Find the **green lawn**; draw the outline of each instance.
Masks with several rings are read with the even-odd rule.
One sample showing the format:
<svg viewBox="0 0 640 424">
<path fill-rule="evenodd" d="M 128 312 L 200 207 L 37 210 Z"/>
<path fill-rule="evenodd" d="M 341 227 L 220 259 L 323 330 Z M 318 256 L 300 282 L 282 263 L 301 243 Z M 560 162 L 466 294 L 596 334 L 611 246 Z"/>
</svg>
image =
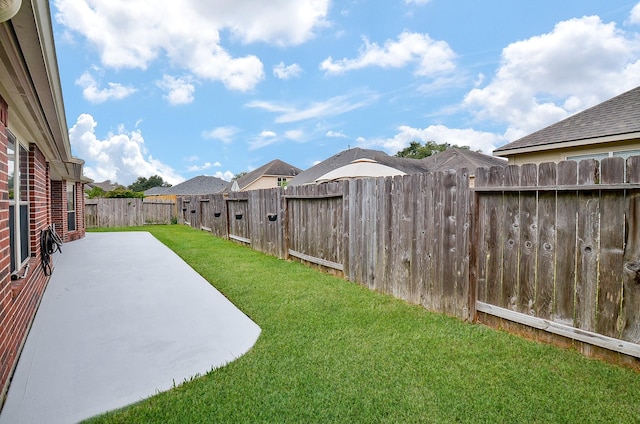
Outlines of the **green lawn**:
<svg viewBox="0 0 640 424">
<path fill-rule="evenodd" d="M 298 263 L 287 262 L 184 226 L 173 225 L 143 227 L 176 252 L 259 325 L 263 331 L 255 346 L 244 356 L 228 365 L 137 404 L 93 420 L 97 422 L 139 423 L 286 423 L 339 422 L 349 423 L 502 422 L 506 423 L 535 422 L 615 423 L 640 422 L 640 375 L 632 370 L 585 358 L 576 352 L 528 341 L 506 333 L 428 312 L 421 308 L 314 270 Z"/>
</svg>

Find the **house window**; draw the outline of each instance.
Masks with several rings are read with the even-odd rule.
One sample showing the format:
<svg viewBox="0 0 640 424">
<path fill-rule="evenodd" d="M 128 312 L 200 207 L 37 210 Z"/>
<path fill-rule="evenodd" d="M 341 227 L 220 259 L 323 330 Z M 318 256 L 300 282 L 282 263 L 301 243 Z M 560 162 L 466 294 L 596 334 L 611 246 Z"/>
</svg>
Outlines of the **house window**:
<svg viewBox="0 0 640 424">
<path fill-rule="evenodd" d="M 578 162 L 582 160 L 593 159 L 600 161 L 608 157 L 609 157 L 609 153 L 592 153 L 594 154 L 575 155 L 571 156 L 567 156 L 567 160 L 577 161 Z"/>
<path fill-rule="evenodd" d="M 640 156 L 640 149 L 636 149 L 634 150 L 630 150 L 613 152 L 613 157 L 623 157 L 625 160 L 632 156 Z"/>
<path fill-rule="evenodd" d="M 18 142 L 13 134 L 8 131 L 8 143 L 7 147 L 8 163 L 9 209 L 10 262 L 10 269 L 12 273 L 20 269 L 29 256 L 29 194 L 28 190 L 29 184 L 29 168 L 28 151 Z"/>
<path fill-rule="evenodd" d="M 604 159 L 610 157 L 622 157 L 626 161 L 629 157 L 634 156 L 640 156 L 640 149 L 634 149 L 632 150 L 618 151 L 601 153 L 569 156 L 565 159 L 569 160 L 580 161 L 586 159 L 596 159 L 600 163 Z M 626 181 L 626 167 L 624 170 L 624 177 Z"/>
<path fill-rule="evenodd" d="M 631 150 L 618 151 L 599 153 L 587 154 L 581 155 L 567 156 L 567 160 L 579 161 L 587 159 L 595 159 L 599 161 L 609 157 L 621 157 L 625 159 L 625 160 L 632 156 L 640 156 L 640 149 L 635 149 Z"/>
<path fill-rule="evenodd" d="M 278 177 L 277 180 L 277 186 L 280 187 L 285 187 L 287 184 L 287 178 L 285 177 Z"/>
<path fill-rule="evenodd" d="M 67 182 L 67 211 L 68 231 L 76 231 L 76 187 L 75 183 Z"/>
</svg>

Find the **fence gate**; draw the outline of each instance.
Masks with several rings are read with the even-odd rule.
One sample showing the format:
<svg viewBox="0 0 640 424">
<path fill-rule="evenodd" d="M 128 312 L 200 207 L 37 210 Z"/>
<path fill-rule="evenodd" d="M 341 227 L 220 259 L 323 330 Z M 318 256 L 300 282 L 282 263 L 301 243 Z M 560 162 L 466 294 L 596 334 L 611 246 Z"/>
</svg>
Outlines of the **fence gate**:
<svg viewBox="0 0 640 424">
<path fill-rule="evenodd" d="M 286 204 L 286 232 L 287 254 L 294 257 L 340 271 L 344 271 L 344 253 L 343 240 L 345 233 L 343 221 L 343 197 L 341 184 L 332 184 L 325 187 L 312 186 L 296 187 L 291 193 L 284 196 Z"/>
</svg>

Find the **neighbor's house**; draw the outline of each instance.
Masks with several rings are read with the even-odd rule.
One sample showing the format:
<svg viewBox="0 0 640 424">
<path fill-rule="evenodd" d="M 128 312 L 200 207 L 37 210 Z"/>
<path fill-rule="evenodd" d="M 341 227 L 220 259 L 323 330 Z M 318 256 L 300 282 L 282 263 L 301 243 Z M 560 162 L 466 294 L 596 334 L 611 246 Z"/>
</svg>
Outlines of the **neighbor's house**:
<svg viewBox="0 0 640 424">
<path fill-rule="evenodd" d="M 467 169 L 469 172 L 469 185 L 473 188 L 475 179 L 475 172 L 477 168 L 489 168 L 493 166 L 503 166 L 507 165 L 507 160 L 462 148 L 451 147 L 444 151 L 433 154 L 426 158 L 422 159 L 426 165 L 430 172 L 444 171 L 452 169 L 454 170 Z"/>
<path fill-rule="evenodd" d="M 173 186 L 165 188 L 158 188 L 152 192 L 162 196 L 191 195 L 203 195 L 221 193 L 230 183 L 217 177 L 201 175 L 193 178 Z"/>
<path fill-rule="evenodd" d="M 401 158 L 389 155 L 382 151 L 358 148 L 353 148 L 341 152 L 319 163 L 298 175 L 290 181 L 289 186 L 295 186 L 313 184 L 352 178 L 360 178 L 412 174 L 427 172 L 428 168 L 422 160 Z"/>
<path fill-rule="evenodd" d="M 179 216 L 181 222 L 187 223 L 191 222 L 191 214 L 195 212 L 195 207 L 197 206 L 196 197 L 205 195 L 222 193 L 230 184 L 230 183 L 219 178 L 211 176 L 206 176 L 202 175 L 183 182 L 174 186 L 162 189 L 162 187 L 152 191 L 150 195 L 160 199 L 171 199 L 176 205 L 176 209 L 180 203 L 182 210 L 176 210 L 175 216 Z M 182 199 L 178 203 L 178 197 Z"/>
<path fill-rule="evenodd" d="M 72 156 L 68 134 L 50 16 L 49 1 L 43 0 L 14 0 L 0 1 L 0 265 L 0 402 L 4 399 L 11 376 L 49 278 L 41 265 L 41 232 L 54 223 L 57 232 L 66 242 L 85 236 L 83 181 L 83 161 Z"/>
<path fill-rule="evenodd" d="M 86 184 L 85 185 L 85 192 L 89 191 L 95 188 L 99 188 L 103 190 L 105 193 L 116 189 L 116 188 L 123 187 L 123 186 L 117 183 L 113 183 L 109 180 L 106 180 L 101 182 L 97 182 L 93 181 Z"/>
<path fill-rule="evenodd" d="M 496 165 L 506 165 L 506 160 L 460 148 L 450 148 L 443 152 L 437 153 L 423 159 L 400 158 L 395 156 L 391 156 L 382 151 L 357 148 L 353 148 L 341 152 L 316 165 L 294 178 L 290 185 L 294 186 L 320 183 L 358 178 L 365 178 L 384 177 L 442 171 L 451 169 L 456 170 L 467 168 L 472 179 L 476 168 L 481 167 L 490 167 Z"/>
<path fill-rule="evenodd" d="M 507 164 L 506 160 L 492 156 L 462 148 L 451 147 L 444 151 L 433 154 L 421 160 L 426 164 L 430 172 L 444 171 L 452 169 L 455 170 L 466 168 L 472 173 L 478 168 L 482 167 L 487 168 L 493 166 L 503 166 Z"/>
<path fill-rule="evenodd" d="M 494 151 L 494 155 L 508 158 L 510 164 L 553 162 L 594 158 L 599 160 L 614 156 L 626 157 L 640 155 L 640 86 L 602 103 L 499 148 Z"/>
<path fill-rule="evenodd" d="M 235 180 L 226 188 L 225 192 L 233 192 L 280 187 L 284 187 L 296 176 L 302 172 L 302 170 L 278 159 L 275 159 Z"/>
</svg>

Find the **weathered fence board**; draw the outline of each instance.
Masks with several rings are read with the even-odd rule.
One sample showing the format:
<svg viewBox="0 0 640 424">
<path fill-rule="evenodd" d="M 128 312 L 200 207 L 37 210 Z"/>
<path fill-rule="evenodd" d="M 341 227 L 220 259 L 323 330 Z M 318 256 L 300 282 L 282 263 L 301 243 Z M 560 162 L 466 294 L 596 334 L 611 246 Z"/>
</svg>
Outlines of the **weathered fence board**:
<svg viewBox="0 0 640 424">
<path fill-rule="evenodd" d="M 209 215 L 211 221 L 208 226 L 212 229 L 213 234 L 220 237 L 227 237 L 228 233 L 228 219 L 229 215 L 226 201 L 222 195 L 209 195 L 209 206 L 213 215 Z"/>
<path fill-rule="evenodd" d="M 175 218 L 175 203 L 170 201 L 145 201 L 139 198 L 97 198 L 85 200 L 85 210 L 86 224 L 87 228 L 93 228 L 102 227 L 106 228 L 122 226 L 139 226 L 147 224 L 170 224 Z"/>
<path fill-rule="evenodd" d="M 229 238 L 249 244 L 252 243 L 250 227 L 250 218 L 248 202 L 248 193 L 244 192 L 240 192 L 238 193 L 234 193 L 234 197 L 230 197 L 226 199 L 228 216 L 227 217 Z"/>
<path fill-rule="evenodd" d="M 554 269 L 556 254 L 556 193 L 548 191 L 538 193 L 538 230 L 536 274 L 535 301 L 535 316 L 551 320 L 553 305 L 555 280 Z M 543 186 L 555 185 L 557 180 L 556 163 L 542 163 L 538 169 L 538 185 Z"/>
<path fill-rule="evenodd" d="M 500 289 L 499 304 L 504 305 L 511 309 L 515 309 L 518 290 L 518 285 L 514 285 L 504 284 L 505 279 L 515 278 L 519 280 L 519 268 L 521 237 L 520 236 L 520 201 L 518 192 L 507 192 L 503 193 L 502 231 L 505 233 L 501 242 L 503 249 L 500 260 L 502 269 L 500 280 Z M 510 165 L 504 168 L 504 178 L 502 179 L 504 187 L 515 187 L 520 186 L 520 176 L 519 167 L 514 165 Z M 495 170 L 499 173 L 499 168 Z"/>
<path fill-rule="evenodd" d="M 454 252 L 451 253 L 456 257 L 455 275 L 454 273 L 455 288 L 453 298 L 455 302 L 453 310 L 451 314 L 465 319 L 469 318 L 469 278 L 470 255 L 469 250 L 470 244 L 471 218 L 471 192 L 469 188 L 469 171 L 466 169 L 460 169 L 457 174 L 457 180 L 455 189 L 456 197 L 456 207 L 455 214 L 456 244 Z"/>
<path fill-rule="evenodd" d="M 421 186 L 422 208 L 417 211 L 417 221 L 421 223 L 422 231 L 419 233 L 423 247 L 421 266 L 422 271 L 419 273 L 421 277 L 421 303 L 427 310 L 437 310 L 437 299 L 435 295 L 435 264 L 437 260 L 434 255 L 434 245 L 435 233 L 434 199 L 433 195 L 435 182 L 433 173 L 429 173 L 421 176 Z"/>
<path fill-rule="evenodd" d="M 553 320 L 558 323 L 573 326 L 574 317 L 577 246 L 577 222 L 576 218 L 578 211 L 577 195 L 563 192 L 557 194 L 556 243 L 555 278 L 554 303 L 553 307 L 554 311 Z M 577 161 L 567 161 L 557 164 L 557 184 L 577 186 Z"/>
<path fill-rule="evenodd" d="M 250 220 L 252 247 L 257 250 L 275 256 L 282 257 L 285 255 L 284 248 L 284 235 L 282 221 L 284 219 L 283 214 L 282 196 L 283 192 L 281 188 L 271 190 L 253 190 L 249 192 L 248 204 L 250 211 Z"/>
<path fill-rule="evenodd" d="M 638 222 L 638 187 L 640 158 L 631 158 L 626 162 L 621 158 L 609 158 L 599 162 L 591 160 L 503 168 L 501 178 L 491 174 L 491 170 L 478 170 L 476 175 L 477 253 L 473 253 L 473 282 L 477 287 L 478 311 L 599 346 L 637 356 L 640 352 L 640 346 L 631 345 L 640 341 L 639 323 L 640 239 Z M 619 350 L 611 340 L 622 340 Z M 581 348 L 586 354 L 590 350 L 588 345 Z M 495 270 L 498 266 L 502 268 L 502 275 Z M 519 178 L 515 178 L 514 171 L 519 171 Z"/>
<path fill-rule="evenodd" d="M 586 190 L 578 192 L 578 209 L 577 242 L 578 246 L 577 255 L 576 296 L 575 327 L 590 331 L 595 331 L 596 307 L 596 294 L 598 274 L 598 249 L 600 238 L 599 227 L 600 223 L 599 206 L 600 199 L 598 191 Z M 599 180 L 599 169 L 597 161 L 593 160 L 579 162 L 578 184 L 592 184 Z"/>
<path fill-rule="evenodd" d="M 620 228 L 620 223 L 624 223 L 626 205 L 622 196 L 614 192 L 608 191 L 601 193 L 600 210 L 600 234 L 601 232 L 599 251 L 600 262 L 599 266 L 601 270 L 597 293 L 597 315 L 595 331 L 600 334 L 611 337 L 621 338 L 621 333 L 617 328 L 619 323 L 618 318 L 621 307 L 621 296 L 623 292 L 622 279 L 625 232 L 626 228 Z M 617 184 L 624 183 L 625 175 L 625 162 L 623 158 L 617 157 L 603 160 L 601 166 L 602 170 L 601 179 L 602 184 Z"/>
</svg>

